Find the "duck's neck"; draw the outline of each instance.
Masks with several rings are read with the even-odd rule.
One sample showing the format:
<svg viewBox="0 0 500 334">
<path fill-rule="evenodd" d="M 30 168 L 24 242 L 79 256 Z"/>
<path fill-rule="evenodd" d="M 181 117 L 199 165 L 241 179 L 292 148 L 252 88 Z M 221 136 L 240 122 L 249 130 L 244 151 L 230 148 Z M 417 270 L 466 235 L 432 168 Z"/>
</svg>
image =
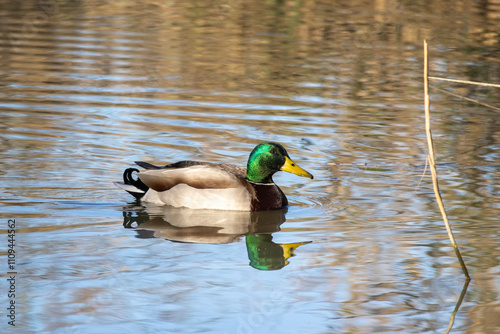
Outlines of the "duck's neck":
<svg viewBox="0 0 500 334">
<path fill-rule="evenodd" d="M 270 173 L 263 168 L 263 167 L 257 164 L 248 164 L 247 167 L 247 173 L 246 175 L 247 179 L 253 182 L 260 183 L 273 183 L 272 176 L 275 173 Z"/>
<path fill-rule="evenodd" d="M 247 179 L 251 181 L 251 182 L 260 183 L 273 183 L 272 177 L 261 178 L 253 176 L 247 173 Z"/>
</svg>

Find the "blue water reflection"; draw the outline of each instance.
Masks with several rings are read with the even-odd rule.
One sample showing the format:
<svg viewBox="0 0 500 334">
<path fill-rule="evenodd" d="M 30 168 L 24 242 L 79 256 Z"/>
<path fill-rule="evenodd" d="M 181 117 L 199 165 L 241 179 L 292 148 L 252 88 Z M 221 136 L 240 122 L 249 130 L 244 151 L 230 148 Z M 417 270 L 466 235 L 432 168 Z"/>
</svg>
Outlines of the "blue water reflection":
<svg viewBox="0 0 500 334">
<path fill-rule="evenodd" d="M 0 7 L 0 162 L 2 222 L 16 218 L 19 285 L 17 331 L 29 333 L 191 333 L 445 333 L 463 287 L 463 277 L 444 229 L 425 164 L 427 153 L 423 118 L 422 39 L 427 39 L 431 47 L 431 71 L 433 76 L 498 83 L 499 13 L 494 1 L 467 2 L 427 1 L 364 2 L 222 1 L 41 1 L 4 2 Z M 498 107 L 497 88 L 432 82 L 431 114 L 441 192 L 458 242 L 473 278 L 455 320 L 452 333 L 497 333 L 500 286 L 499 191 L 500 125 L 498 111 L 448 95 L 435 87 Z M 283 173 L 274 179 L 290 200 L 288 211 L 263 214 L 194 212 L 168 208 L 143 207 L 113 185 L 133 160 L 162 164 L 188 159 L 245 165 L 250 151 L 262 140 L 280 141 L 299 164 L 316 176 L 311 183 Z M 8 304 L 7 291 L 0 291 L 0 308 Z"/>
</svg>

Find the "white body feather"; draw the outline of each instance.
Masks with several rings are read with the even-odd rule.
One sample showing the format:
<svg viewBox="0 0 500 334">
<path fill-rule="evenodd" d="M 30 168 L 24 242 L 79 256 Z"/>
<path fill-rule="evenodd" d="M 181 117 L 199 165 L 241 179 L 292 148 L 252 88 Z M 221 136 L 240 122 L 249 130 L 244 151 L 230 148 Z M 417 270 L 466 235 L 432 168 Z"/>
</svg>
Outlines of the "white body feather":
<svg viewBox="0 0 500 334">
<path fill-rule="evenodd" d="M 185 207 L 195 209 L 207 209 L 226 210 L 249 211 L 251 203 L 251 196 L 247 188 L 243 185 L 241 180 L 236 175 L 215 167 L 206 165 L 198 165 L 182 168 L 150 170 L 143 171 L 138 174 L 139 178 L 150 188 L 141 200 L 146 202 L 177 207 Z"/>
<path fill-rule="evenodd" d="M 220 189 L 199 189 L 191 187 L 185 184 L 180 184 L 166 191 L 158 192 L 150 188 L 141 200 L 147 202 L 162 205 L 169 205 L 175 207 L 185 207 L 195 209 L 235 210 L 240 211 L 249 211 L 251 200 L 250 195 L 244 187 Z"/>
</svg>

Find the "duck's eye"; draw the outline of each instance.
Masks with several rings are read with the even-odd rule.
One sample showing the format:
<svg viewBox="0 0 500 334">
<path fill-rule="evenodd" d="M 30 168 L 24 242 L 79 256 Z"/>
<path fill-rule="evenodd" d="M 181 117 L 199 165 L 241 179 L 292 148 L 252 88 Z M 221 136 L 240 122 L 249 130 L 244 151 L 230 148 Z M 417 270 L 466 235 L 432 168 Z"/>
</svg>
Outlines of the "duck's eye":
<svg viewBox="0 0 500 334">
<path fill-rule="evenodd" d="M 272 149 L 270 151 L 271 154 L 275 155 L 276 154 L 276 150 Z"/>
</svg>

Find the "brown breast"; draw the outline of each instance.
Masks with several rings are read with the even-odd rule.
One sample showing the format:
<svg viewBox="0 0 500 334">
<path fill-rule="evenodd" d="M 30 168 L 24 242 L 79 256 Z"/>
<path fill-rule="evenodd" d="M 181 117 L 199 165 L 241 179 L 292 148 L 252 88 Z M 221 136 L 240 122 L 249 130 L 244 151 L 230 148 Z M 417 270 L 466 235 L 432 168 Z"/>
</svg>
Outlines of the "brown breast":
<svg viewBox="0 0 500 334">
<path fill-rule="evenodd" d="M 251 183 L 255 191 L 254 195 L 251 202 L 251 211 L 264 211 L 280 209 L 289 204 L 286 197 L 279 187 L 274 184 L 267 184 Z"/>
</svg>

